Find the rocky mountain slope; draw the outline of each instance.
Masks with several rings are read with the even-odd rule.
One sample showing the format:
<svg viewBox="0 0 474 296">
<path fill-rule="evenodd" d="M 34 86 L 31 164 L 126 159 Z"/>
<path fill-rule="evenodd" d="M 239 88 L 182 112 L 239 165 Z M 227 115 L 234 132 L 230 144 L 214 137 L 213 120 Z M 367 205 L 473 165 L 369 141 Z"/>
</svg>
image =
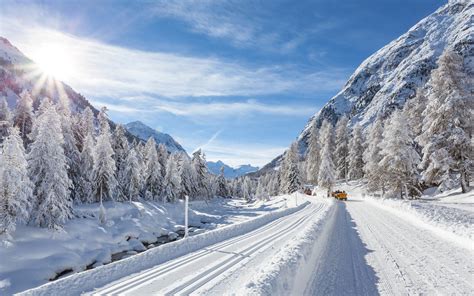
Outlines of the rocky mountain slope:
<svg viewBox="0 0 474 296">
<path fill-rule="evenodd" d="M 389 115 L 394 109 L 403 107 L 404 103 L 415 96 L 417 89 L 424 88 L 431 75 L 431 71 L 437 67 L 437 60 L 444 50 L 453 50 L 462 55 L 471 75 L 474 75 L 474 1 L 451 1 L 413 26 L 409 31 L 376 52 L 364 61 L 355 71 L 338 94 L 329 100 L 319 112 L 312 116 L 297 139 L 301 155 L 305 153 L 311 127 L 315 125 L 320 126 L 322 121 L 326 119 L 334 123 L 344 114 L 350 118 L 352 124 L 359 122 L 365 127 L 369 126 L 379 113 L 385 116 Z M 274 168 L 278 165 L 281 155 L 263 168 L 261 172 Z"/>
<path fill-rule="evenodd" d="M 220 173 L 221 167 L 224 167 L 224 176 L 227 178 L 236 178 L 256 171 L 260 168 L 249 165 L 251 164 L 246 165 L 242 165 L 235 168 L 231 167 L 228 165 L 219 160 L 219 161 L 215 162 L 209 161 L 207 162 L 207 166 L 210 172 L 215 175 L 219 175 Z"/>
<path fill-rule="evenodd" d="M 160 132 L 146 125 L 140 121 L 136 121 L 128 123 L 125 127 L 129 132 L 142 140 L 146 141 L 152 136 L 157 144 L 164 144 L 167 148 L 169 152 L 175 152 L 180 151 L 185 152 L 184 148 L 168 134 Z"/>
</svg>

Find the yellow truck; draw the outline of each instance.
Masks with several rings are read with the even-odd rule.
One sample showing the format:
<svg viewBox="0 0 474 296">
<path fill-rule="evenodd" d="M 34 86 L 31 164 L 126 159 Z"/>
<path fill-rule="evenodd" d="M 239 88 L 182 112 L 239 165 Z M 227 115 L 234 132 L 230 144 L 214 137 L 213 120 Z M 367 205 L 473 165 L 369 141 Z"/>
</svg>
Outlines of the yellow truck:
<svg viewBox="0 0 474 296">
<path fill-rule="evenodd" d="M 342 200 L 347 201 L 347 196 L 348 196 L 346 192 L 344 191 L 336 190 L 331 193 L 331 196 L 339 200 Z"/>
</svg>

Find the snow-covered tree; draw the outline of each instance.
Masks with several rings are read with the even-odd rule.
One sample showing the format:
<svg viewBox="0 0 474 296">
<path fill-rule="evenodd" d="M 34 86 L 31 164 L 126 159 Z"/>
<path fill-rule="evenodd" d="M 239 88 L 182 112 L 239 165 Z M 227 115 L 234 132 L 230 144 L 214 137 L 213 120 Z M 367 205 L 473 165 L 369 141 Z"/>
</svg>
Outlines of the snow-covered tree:
<svg viewBox="0 0 474 296">
<path fill-rule="evenodd" d="M 30 151 L 27 157 L 29 169 L 29 176 L 34 185 L 34 194 L 36 201 L 32 217 L 35 224 L 52 229 L 60 229 L 66 220 L 70 218 L 72 214 L 72 201 L 70 197 L 70 192 L 71 182 L 68 176 L 68 171 L 67 158 L 64 152 L 64 139 L 61 126 L 61 117 L 57 112 L 55 106 L 52 105 L 49 99 L 44 99 L 40 107 L 41 113 L 36 119 L 33 124 Z"/>
<path fill-rule="evenodd" d="M 182 191 L 181 184 L 181 177 L 179 173 L 178 168 L 181 164 L 179 164 L 180 158 L 177 154 L 172 154 L 168 159 L 166 166 L 166 174 L 164 180 L 164 189 L 163 202 L 169 201 L 172 202 L 176 201 L 179 197 Z"/>
<path fill-rule="evenodd" d="M 95 200 L 99 201 L 102 209 L 102 202 L 108 200 L 113 200 L 115 191 L 117 186 L 117 182 L 115 175 L 116 166 L 113 158 L 114 152 L 111 145 L 111 138 L 110 129 L 106 112 L 108 110 L 104 106 L 98 116 L 100 127 L 100 133 L 98 137 L 94 151 L 94 163 L 93 178 L 94 184 L 93 184 Z"/>
<path fill-rule="evenodd" d="M 229 195 L 228 187 L 227 184 L 227 180 L 225 179 L 224 172 L 224 166 L 222 166 L 220 170 L 220 174 L 217 179 L 216 182 L 217 184 L 216 195 L 222 197 L 228 197 Z"/>
<path fill-rule="evenodd" d="M 58 113 L 60 116 L 62 135 L 63 133 L 64 144 L 63 142 L 64 151 L 67 161 L 68 172 L 68 176 L 71 181 L 71 197 L 74 202 L 80 202 L 80 196 L 76 195 L 78 191 L 76 189 L 80 182 L 81 174 L 79 166 L 80 162 L 80 153 L 76 144 L 76 140 L 71 123 L 72 116 L 70 111 L 69 102 L 68 98 L 62 98 L 59 100 Z"/>
<path fill-rule="evenodd" d="M 83 146 L 80 158 L 79 170 L 81 174 L 80 177 L 80 181 L 78 187 L 75 189 L 78 191 L 78 195 L 83 203 L 90 203 L 94 202 L 93 190 L 94 178 L 93 180 L 94 160 L 94 153 L 95 145 L 93 137 L 90 131 L 85 137 L 83 141 Z"/>
<path fill-rule="evenodd" d="M 420 158 L 415 148 L 408 124 L 408 120 L 403 112 L 396 110 L 391 116 L 385 125 L 383 133 L 383 139 L 380 145 L 382 158 L 380 162 L 380 167 L 383 173 L 384 180 L 382 180 L 387 186 L 391 193 L 399 193 L 402 199 L 404 195 L 407 199 L 409 195 L 408 189 L 417 190 L 418 176 L 417 166 L 419 163 Z"/>
<path fill-rule="evenodd" d="M 352 180 L 357 180 L 365 176 L 363 171 L 364 165 L 363 157 L 364 151 L 364 140 L 361 127 L 358 123 L 353 127 L 352 136 L 349 145 L 349 178 Z"/>
<path fill-rule="evenodd" d="M 128 141 L 125 135 L 126 131 L 122 124 L 118 124 L 115 129 L 111 142 L 112 148 L 114 153 L 113 158 L 115 162 L 116 169 L 115 173 L 115 177 L 118 183 L 116 195 L 116 199 L 120 201 L 129 200 L 129 191 L 126 187 L 128 178 L 125 171 L 127 170 L 126 163 L 126 159 L 131 149 L 130 149 Z M 134 156 L 138 158 L 136 150 Z"/>
<path fill-rule="evenodd" d="M 209 198 L 210 197 L 209 190 L 208 174 L 206 162 L 204 154 L 203 155 L 200 149 L 193 153 L 192 164 L 196 173 L 196 179 L 197 191 L 200 196 L 205 198 Z"/>
<path fill-rule="evenodd" d="M 448 183 L 453 183 L 454 175 L 459 174 L 462 191 L 467 192 L 469 185 L 469 171 L 472 167 L 473 155 L 472 140 L 473 126 L 474 94 L 472 90 L 472 77 L 469 76 L 462 57 L 453 51 L 445 51 L 441 56 L 438 62 L 438 68 L 433 71 L 429 83 L 431 90 L 429 94 L 428 103 L 423 113 L 424 118 L 421 134 L 418 139 L 423 148 L 423 157 L 421 166 L 425 183 L 432 185 L 442 185 L 446 188 Z"/>
<path fill-rule="evenodd" d="M 406 116 L 409 123 L 410 128 L 414 137 L 418 137 L 422 133 L 423 119 L 423 112 L 426 108 L 427 104 L 427 97 L 425 92 L 421 89 L 417 89 L 416 96 L 410 100 L 405 103 L 403 110 Z"/>
<path fill-rule="evenodd" d="M 150 200 L 157 200 L 161 196 L 163 189 L 163 177 L 161 171 L 162 169 L 158 157 L 155 140 L 151 136 L 145 146 L 144 177 L 145 181 L 144 183 L 145 191 L 145 197 Z"/>
<path fill-rule="evenodd" d="M 95 134 L 94 115 L 90 107 L 86 107 L 82 112 L 74 117 L 75 121 L 73 125 L 74 134 L 76 138 L 76 142 L 79 150 L 82 152 L 86 136 L 89 134 L 94 138 Z"/>
<path fill-rule="evenodd" d="M 306 169 L 307 181 L 314 184 L 317 184 L 319 170 L 321 159 L 320 160 L 321 146 L 319 136 L 319 131 L 315 124 L 314 125 L 311 130 L 308 147 L 306 161 Z"/>
<path fill-rule="evenodd" d="M 177 152 L 180 159 L 179 163 L 180 165 L 178 168 L 181 178 L 182 196 L 188 195 L 190 199 L 195 199 L 197 195 L 197 188 L 196 173 L 189 158 L 186 153 L 182 152 Z"/>
<path fill-rule="evenodd" d="M 30 143 L 30 139 L 28 137 L 31 131 L 33 123 L 33 114 L 32 99 L 30 94 L 28 91 L 24 90 L 20 95 L 19 99 L 17 100 L 17 104 L 14 115 L 13 122 L 14 126 L 18 127 L 25 147 Z"/>
<path fill-rule="evenodd" d="M 367 185 L 369 190 L 372 191 L 382 190 L 383 195 L 385 191 L 384 183 L 382 178 L 384 173 L 379 164 L 382 158 L 381 151 L 381 143 L 383 139 L 383 118 L 379 115 L 374 122 L 371 127 L 368 133 L 367 142 L 367 148 L 364 153 L 364 168 L 365 176 L 367 180 Z"/>
<path fill-rule="evenodd" d="M 26 156 L 22 140 L 18 128 L 10 128 L 9 135 L 4 142 L 2 152 L 0 155 L 0 236 L 5 235 L 9 236 L 15 229 L 17 223 L 26 223 L 32 206 L 32 193 L 33 185 L 29 178 L 28 174 Z"/>
<path fill-rule="evenodd" d="M 243 176 L 242 187 L 242 195 L 244 199 L 248 202 L 250 202 L 253 198 L 253 192 L 252 183 L 251 179 L 247 176 L 245 176 L 244 178 Z"/>
<path fill-rule="evenodd" d="M 321 130 L 321 141 L 322 145 L 321 156 L 321 163 L 319 168 L 318 179 L 318 185 L 323 188 L 327 188 L 327 196 L 329 196 L 335 182 L 336 178 L 335 165 L 334 165 L 332 152 L 333 148 L 333 129 L 332 124 L 325 120 L 322 125 Z"/>
<path fill-rule="evenodd" d="M 141 168 L 138 160 L 136 151 L 133 146 L 129 151 L 127 157 L 125 158 L 124 173 L 124 190 L 128 198 L 129 202 L 138 200 L 140 193 L 142 176 L 141 173 Z"/>
<path fill-rule="evenodd" d="M 349 133 L 348 122 L 349 122 L 348 118 L 344 114 L 338 121 L 335 128 L 335 149 L 334 156 L 337 174 L 338 177 L 347 181 L 349 169 Z"/>
<path fill-rule="evenodd" d="M 284 159 L 281 161 L 284 163 L 283 170 L 281 174 L 283 187 L 282 185 L 283 194 L 284 193 L 290 194 L 300 189 L 302 183 L 298 165 L 299 163 L 298 145 L 295 141 L 291 146 L 289 150 L 285 154 Z"/>
<path fill-rule="evenodd" d="M 163 177 L 164 178 L 166 174 L 166 166 L 169 155 L 169 154 L 165 145 L 161 143 L 158 146 L 157 152 L 158 154 L 158 159 L 160 163 L 161 169 L 161 173 Z"/>
<path fill-rule="evenodd" d="M 3 139 L 7 137 L 11 126 L 11 114 L 7 103 L 5 98 L 1 96 L 0 101 L 0 143 L 2 143 Z"/>
</svg>

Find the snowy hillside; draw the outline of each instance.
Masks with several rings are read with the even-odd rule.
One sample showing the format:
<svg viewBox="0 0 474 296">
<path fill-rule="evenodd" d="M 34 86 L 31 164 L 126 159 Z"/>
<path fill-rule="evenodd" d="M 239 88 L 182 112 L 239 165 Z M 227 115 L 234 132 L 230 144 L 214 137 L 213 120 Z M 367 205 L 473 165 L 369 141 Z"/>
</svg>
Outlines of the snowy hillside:
<svg viewBox="0 0 474 296">
<path fill-rule="evenodd" d="M 242 176 L 249 173 L 257 171 L 260 168 L 249 165 L 251 164 L 246 165 L 242 165 L 235 168 L 231 167 L 228 165 L 219 160 L 219 161 L 215 162 L 209 161 L 207 162 L 207 166 L 211 174 L 218 175 L 220 174 L 221 167 L 224 167 L 224 176 L 227 178 L 234 178 Z"/>
<path fill-rule="evenodd" d="M 472 25 L 474 10 L 474 3 L 470 1 L 451 1 L 412 27 L 409 31 L 379 50 L 363 62 L 356 70 L 339 93 L 329 100 L 318 113 L 311 117 L 306 126 L 298 138 L 300 153 L 305 153 L 311 128 L 315 124 L 319 127 L 323 120 L 327 119 L 334 123 L 345 113 L 350 119 L 352 124 L 359 122 L 367 128 L 379 113 L 385 117 L 397 108 L 401 108 L 406 101 L 414 97 L 417 89 L 425 86 L 431 75 L 431 71 L 437 67 L 437 61 L 444 50 L 451 49 L 461 54 L 470 73 L 474 75 L 474 29 Z M 279 163 L 278 159 L 267 165 L 264 170 L 274 167 Z"/>
<path fill-rule="evenodd" d="M 152 137 L 153 137 L 157 144 L 164 144 L 167 148 L 169 152 L 175 152 L 180 151 L 185 152 L 184 148 L 169 135 L 165 133 L 162 133 L 146 125 L 140 121 L 136 121 L 125 124 L 125 127 L 130 133 L 141 139 L 145 141 Z"/>
</svg>

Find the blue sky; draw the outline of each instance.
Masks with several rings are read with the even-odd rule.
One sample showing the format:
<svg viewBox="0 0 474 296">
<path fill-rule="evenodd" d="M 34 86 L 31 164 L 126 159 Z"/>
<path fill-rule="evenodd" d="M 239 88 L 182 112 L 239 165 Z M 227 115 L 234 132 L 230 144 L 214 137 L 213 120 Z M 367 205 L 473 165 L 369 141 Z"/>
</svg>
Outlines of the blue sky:
<svg viewBox="0 0 474 296">
<path fill-rule="evenodd" d="M 154 128 L 172 135 L 190 152 L 201 146 L 210 160 L 220 159 L 231 165 L 247 164 L 263 165 L 279 154 L 293 142 L 310 117 L 334 95 L 338 92 L 350 75 L 365 58 L 403 33 L 425 16 L 433 12 L 446 1 L 432 0 L 389 0 L 379 1 L 355 0 L 337 1 L 325 0 L 303 1 L 36 1 L 3 1 L 0 10 L 0 33 L 35 61 L 44 58 L 45 48 L 63 52 L 61 66 L 68 69 L 58 77 L 86 96 L 95 106 L 108 105 L 112 120 L 125 123 L 139 119 Z"/>
</svg>

